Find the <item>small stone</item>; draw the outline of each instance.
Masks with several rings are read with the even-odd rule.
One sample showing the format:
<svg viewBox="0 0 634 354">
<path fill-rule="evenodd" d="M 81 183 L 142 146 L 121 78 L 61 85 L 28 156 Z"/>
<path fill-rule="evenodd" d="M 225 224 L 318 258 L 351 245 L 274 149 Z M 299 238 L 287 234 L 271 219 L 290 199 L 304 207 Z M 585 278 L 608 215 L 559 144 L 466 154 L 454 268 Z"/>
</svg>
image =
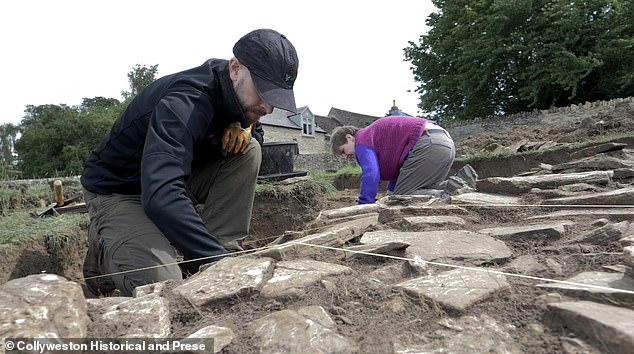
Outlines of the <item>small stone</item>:
<svg viewBox="0 0 634 354">
<path fill-rule="evenodd" d="M 527 326 L 527 328 L 533 333 L 538 335 L 544 333 L 544 328 L 541 324 L 537 323 L 532 323 Z"/>
<path fill-rule="evenodd" d="M 321 280 L 321 285 L 329 292 L 333 292 L 336 290 L 336 286 L 332 281 L 328 280 Z"/>
<path fill-rule="evenodd" d="M 344 315 L 346 312 L 346 310 L 341 307 L 337 306 L 332 306 L 330 309 L 330 313 L 331 313 L 334 315 Z"/>
<path fill-rule="evenodd" d="M 549 294 L 545 294 L 538 297 L 541 299 L 542 299 L 548 303 L 556 303 L 561 302 L 563 301 L 563 297 L 561 294 L 557 293 L 547 293 Z"/>
</svg>

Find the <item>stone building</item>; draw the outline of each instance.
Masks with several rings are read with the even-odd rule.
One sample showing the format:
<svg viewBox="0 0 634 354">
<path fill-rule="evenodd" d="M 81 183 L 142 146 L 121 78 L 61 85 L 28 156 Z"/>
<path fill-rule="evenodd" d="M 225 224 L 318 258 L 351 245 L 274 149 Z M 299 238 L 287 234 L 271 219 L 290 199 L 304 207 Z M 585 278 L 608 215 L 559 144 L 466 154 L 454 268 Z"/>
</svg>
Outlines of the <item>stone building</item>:
<svg viewBox="0 0 634 354">
<path fill-rule="evenodd" d="M 328 152 L 328 142 L 326 138 L 326 131 L 318 126 L 315 119 L 315 116 L 308 107 L 298 107 L 298 113 L 294 114 L 281 110 L 275 109 L 271 114 L 263 116 L 259 121 L 263 124 L 265 143 L 281 142 L 297 142 L 300 154 L 316 154 Z"/>
<path fill-rule="evenodd" d="M 332 107 L 327 116 L 315 116 L 317 124 L 325 130 L 328 134 L 332 132 L 332 130 L 339 126 L 350 125 L 361 128 L 366 127 L 381 117 L 382 116 L 375 116 L 362 114 L 348 111 Z M 396 103 L 393 99 L 393 104 L 389 111 L 384 116 L 396 115 L 405 116 L 412 116 L 402 111 L 396 106 Z"/>
</svg>

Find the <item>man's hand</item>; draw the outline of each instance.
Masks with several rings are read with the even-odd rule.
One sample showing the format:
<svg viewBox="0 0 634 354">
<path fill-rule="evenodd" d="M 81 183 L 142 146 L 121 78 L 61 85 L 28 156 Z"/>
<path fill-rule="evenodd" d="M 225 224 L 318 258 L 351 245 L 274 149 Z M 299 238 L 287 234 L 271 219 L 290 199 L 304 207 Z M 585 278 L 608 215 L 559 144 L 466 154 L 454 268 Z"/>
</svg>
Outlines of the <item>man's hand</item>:
<svg viewBox="0 0 634 354">
<path fill-rule="evenodd" d="M 249 144 L 251 140 L 251 131 L 254 125 L 251 125 L 247 128 L 242 128 L 239 122 L 233 122 L 226 127 L 222 138 L 222 152 L 223 156 L 230 156 L 243 153 Z"/>
</svg>

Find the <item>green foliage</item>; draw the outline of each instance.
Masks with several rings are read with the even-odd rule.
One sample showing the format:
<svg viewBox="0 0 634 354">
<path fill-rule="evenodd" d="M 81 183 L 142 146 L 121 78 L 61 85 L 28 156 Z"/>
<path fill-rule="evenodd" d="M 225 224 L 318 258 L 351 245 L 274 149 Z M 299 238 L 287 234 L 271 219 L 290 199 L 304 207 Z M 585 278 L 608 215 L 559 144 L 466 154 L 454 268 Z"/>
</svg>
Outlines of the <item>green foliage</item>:
<svg viewBox="0 0 634 354">
<path fill-rule="evenodd" d="M 406 60 L 411 62 L 421 101 L 418 106 L 439 121 L 464 120 L 492 115 L 510 114 L 524 111 L 634 95 L 634 24 L 631 20 L 634 14 L 634 1 L 587 0 L 579 2 L 556 0 L 433 0 L 438 12 L 431 14 L 426 21 L 431 31 L 419 38 L 419 43 L 410 42 L 404 50 Z"/>
<path fill-rule="evenodd" d="M 115 99 L 98 97 L 91 99 L 84 99 L 81 105 L 74 107 L 59 105 L 27 106 L 26 115 L 22 122 L 22 137 L 14 144 L 20 158 L 19 166 L 25 178 L 37 178 L 78 175 L 82 172 L 85 159 L 106 133 L 122 110 L 120 102 Z"/>
<path fill-rule="evenodd" d="M 15 143 L 20 133 L 20 127 L 7 122 L 6 124 L 0 125 L 0 180 L 8 180 L 16 175 L 15 166 L 16 162 Z"/>
<path fill-rule="evenodd" d="M 158 64 L 154 65 L 148 66 L 138 64 L 127 74 L 130 85 L 130 91 L 122 91 L 122 96 L 126 99 L 136 96 L 139 92 L 154 81 L 158 72 Z"/>
<path fill-rule="evenodd" d="M 83 99 L 79 106 L 53 105 L 27 106 L 20 127 L 0 126 L 0 177 L 8 177 L 16 175 L 15 166 L 15 156 L 8 152 L 18 153 L 17 166 L 23 178 L 39 178 L 80 175 L 83 170 L 84 161 L 98 144 L 137 93 L 154 80 L 157 72 L 158 64 L 149 67 L 137 65 L 128 75 L 131 92 L 121 92 L 124 97 L 123 103 L 113 98 L 96 97 Z M 21 133 L 21 137 L 16 139 L 17 133 Z M 14 160 L 8 162 L 10 155 Z"/>
</svg>

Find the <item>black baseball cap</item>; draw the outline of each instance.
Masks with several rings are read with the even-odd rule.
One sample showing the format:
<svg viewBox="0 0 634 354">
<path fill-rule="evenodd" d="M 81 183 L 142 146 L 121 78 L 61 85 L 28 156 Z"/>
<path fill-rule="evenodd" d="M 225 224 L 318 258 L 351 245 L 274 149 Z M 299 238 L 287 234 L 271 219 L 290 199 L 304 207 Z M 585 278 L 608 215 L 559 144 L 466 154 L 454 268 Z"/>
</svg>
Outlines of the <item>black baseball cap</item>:
<svg viewBox="0 0 634 354">
<path fill-rule="evenodd" d="M 274 30 L 268 29 L 257 29 L 243 36 L 233 47 L 234 56 L 249 69 L 256 88 L 264 101 L 274 107 L 295 113 L 297 112 L 293 90 L 293 86 L 297 75 L 298 65 L 298 58 L 295 48 L 285 36 Z"/>
</svg>

